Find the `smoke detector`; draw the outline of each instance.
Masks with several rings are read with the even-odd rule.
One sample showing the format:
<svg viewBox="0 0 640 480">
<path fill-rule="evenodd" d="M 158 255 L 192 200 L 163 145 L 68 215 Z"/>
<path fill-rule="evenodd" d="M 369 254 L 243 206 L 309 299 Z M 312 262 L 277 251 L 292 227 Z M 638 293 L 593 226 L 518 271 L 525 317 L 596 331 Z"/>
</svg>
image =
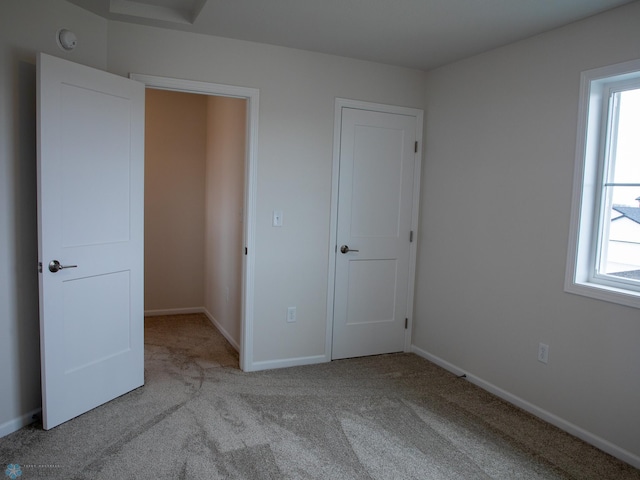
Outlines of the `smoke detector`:
<svg viewBox="0 0 640 480">
<path fill-rule="evenodd" d="M 60 48 L 65 51 L 72 51 L 76 47 L 77 43 L 77 38 L 75 34 L 71 31 L 63 28 L 58 31 L 56 37 L 57 43 Z"/>
</svg>

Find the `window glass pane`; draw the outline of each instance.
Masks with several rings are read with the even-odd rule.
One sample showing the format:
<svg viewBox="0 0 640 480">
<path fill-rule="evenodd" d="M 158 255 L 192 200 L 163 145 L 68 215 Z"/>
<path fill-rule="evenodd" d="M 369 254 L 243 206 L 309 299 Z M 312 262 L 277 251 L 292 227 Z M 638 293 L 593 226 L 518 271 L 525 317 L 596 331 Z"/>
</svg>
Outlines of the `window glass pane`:
<svg viewBox="0 0 640 480">
<path fill-rule="evenodd" d="M 606 190 L 611 191 L 613 197 L 631 199 L 624 204 L 612 204 L 608 211 L 603 212 L 603 217 L 600 272 L 618 277 L 640 280 L 640 209 L 639 202 L 632 199 L 640 196 L 640 187 L 610 187 Z"/>
<path fill-rule="evenodd" d="M 640 183 L 640 89 L 636 89 L 617 93 L 617 108 L 609 130 L 611 150 L 609 158 L 607 186 L 604 187 L 603 194 L 599 248 L 598 272 L 640 282 L 640 185 L 632 185 Z"/>
<path fill-rule="evenodd" d="M 609 180 L 615 183 L 640 183 L 640 89 L 636 89 L 618 93 L 618 108 L 619 115 L 617 125 L 617 132 L 612 132 L 615 136 L 613 140 L 614 148 L 612 152 L 615 158 L 613 168 L 612 176 Z M 618 203 L 617 197 L 614 197 L 614 203 Z"/>
</svg>

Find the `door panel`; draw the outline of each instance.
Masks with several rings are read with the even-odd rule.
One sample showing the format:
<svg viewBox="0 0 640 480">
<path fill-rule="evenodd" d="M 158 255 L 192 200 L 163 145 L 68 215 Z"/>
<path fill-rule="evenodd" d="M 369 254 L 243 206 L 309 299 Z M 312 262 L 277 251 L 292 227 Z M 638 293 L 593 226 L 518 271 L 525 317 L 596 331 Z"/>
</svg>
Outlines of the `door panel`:
<svg viewBox="0 0 640 480">
<path fill-rule="evenodd" d="M 40 53 L 38 60 L 38 201 L 39 257 L 42 267 L 39 277 L 43 416 L 43 427 L 49 429 L 144 384 L 143 337 L 143 286 L 144 86 L 137 82 Z M 53 272 L 47 267 L 55 259 L 65 268 Z"/>
<path fill-rule="evenodd" d="M 413 116 L 347 108 L 343 108 L 341 119 L 340 157 L 336 267 L 332 359 L 403 351 L 404 347 L 409 278 L 410 236 L 412 213 L 417 119 Z M 350 250 L 342 254 L 340 246 L 348 246 Z"/>
<path fill-rule="evenodd" d="M 346 325 L 351 325 L 382 322 L 393 322 L 396 302 L 395 294 L 397 279 L 397 262 L 392 259 L 384 259 L 376 260 L 370 259 L 368 260 L 351 260 L 348 264 L 348 285 L 349 297 L 347 301 Z"/>
<path fill-rule="evenodd" d="M 131 288 L 129 272 L 118 272 L 102 275 L 63 281 L 63 299 L 65 342 L 64 347 L 66 360 L 64 368 L 66 374 L 77 370 L 90 367 L 94 363 L 123 354 L 131 349 L 131 319 L 127 297 Z M 88 342 L 82 339 L 95 338 L 101 340 Z"/>
<path fill-rule="evenodd" d="M 402 188 L 402 164 L 397 165 L 389 159 L 398 158 L 398 153 L 402 154 L 404 131 L 367 125 L 356 125 L 353 147 L 353 161 L 351 205 L 351 236 L 356 237 L 381 237 L 394 238 L 399 235 L 399 213 Z"/>
<path fill-rule="evenodd" d="M 60 191 L 62 198 L 62 246 L 67 247 L 128 241 L 130 236 L 130 160 L 129 149 L 131 128 L 129 114 L 131 103 L 129 99 L 80 87 L 76 85 L 61 84 L 60 118 L 66 123 L 60 130 L 60 140 L 61 155 L 59 179 L 64 188 Z M 86 161 L 89 154 L 91 161 Z"/>
</svg>

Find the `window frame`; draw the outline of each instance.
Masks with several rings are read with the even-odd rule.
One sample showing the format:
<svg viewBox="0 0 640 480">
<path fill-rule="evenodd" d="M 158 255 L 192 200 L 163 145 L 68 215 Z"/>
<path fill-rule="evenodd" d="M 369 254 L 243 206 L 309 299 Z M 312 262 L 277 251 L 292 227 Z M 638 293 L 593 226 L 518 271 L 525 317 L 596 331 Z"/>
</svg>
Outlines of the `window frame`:
<svg viewBox="0 0 640 480">
<path fill-rule="evenodd" d="M 640 59 L 628 62 L 581 72 L 580 93 L 570 230 L 565 280 L 565 291 L 571 293 L 628 306 L 640 308 L 640 286 L 623 279 L 618 280 L 609 275 L 598 274 L 596 267 L 598 260 L 597 252 L 601 223 L 600 207 L 602 203 L 604 167 L 607 163 L 609 113 L 608 100 L 611 91 L 625 90 L 625 86 L 637 84 L 640 80 Z"/>
</svg>

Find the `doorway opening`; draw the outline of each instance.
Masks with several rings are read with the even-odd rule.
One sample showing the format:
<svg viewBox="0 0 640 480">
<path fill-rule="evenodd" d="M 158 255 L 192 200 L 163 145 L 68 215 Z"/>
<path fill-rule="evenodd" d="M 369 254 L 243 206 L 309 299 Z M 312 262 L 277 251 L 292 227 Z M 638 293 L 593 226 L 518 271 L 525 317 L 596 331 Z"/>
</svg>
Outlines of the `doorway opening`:
<svg viewBox="0 0 640 480">
<path fill-rule="evenodd" d="M 145 103 L 145 317 L 152 316 L 201 313 L 205 315 L 239 353 L 242 257 L 244 196 L 244 169 L 246 125 L 246 99 L 147 88 Z"/>
<path fill-rule="evenodd" d="M 147 160 L 153 155 L 153 164 L 145 166 L 145 186 L 153 185 L 145 196 L 145 312 L 150 315 L 188 313 L 204 313 L 240 354 L 240 369 L 247 371 L 252 369 L 251 341 L 253 312 L 253 272 L 256 148 L 258 91 L 254 89 L 134 74 L 130 77 L 145 84 L 147 88 L 147 124 L 154 124 L 154 138 L 145 138 Z"/>
</svg>

